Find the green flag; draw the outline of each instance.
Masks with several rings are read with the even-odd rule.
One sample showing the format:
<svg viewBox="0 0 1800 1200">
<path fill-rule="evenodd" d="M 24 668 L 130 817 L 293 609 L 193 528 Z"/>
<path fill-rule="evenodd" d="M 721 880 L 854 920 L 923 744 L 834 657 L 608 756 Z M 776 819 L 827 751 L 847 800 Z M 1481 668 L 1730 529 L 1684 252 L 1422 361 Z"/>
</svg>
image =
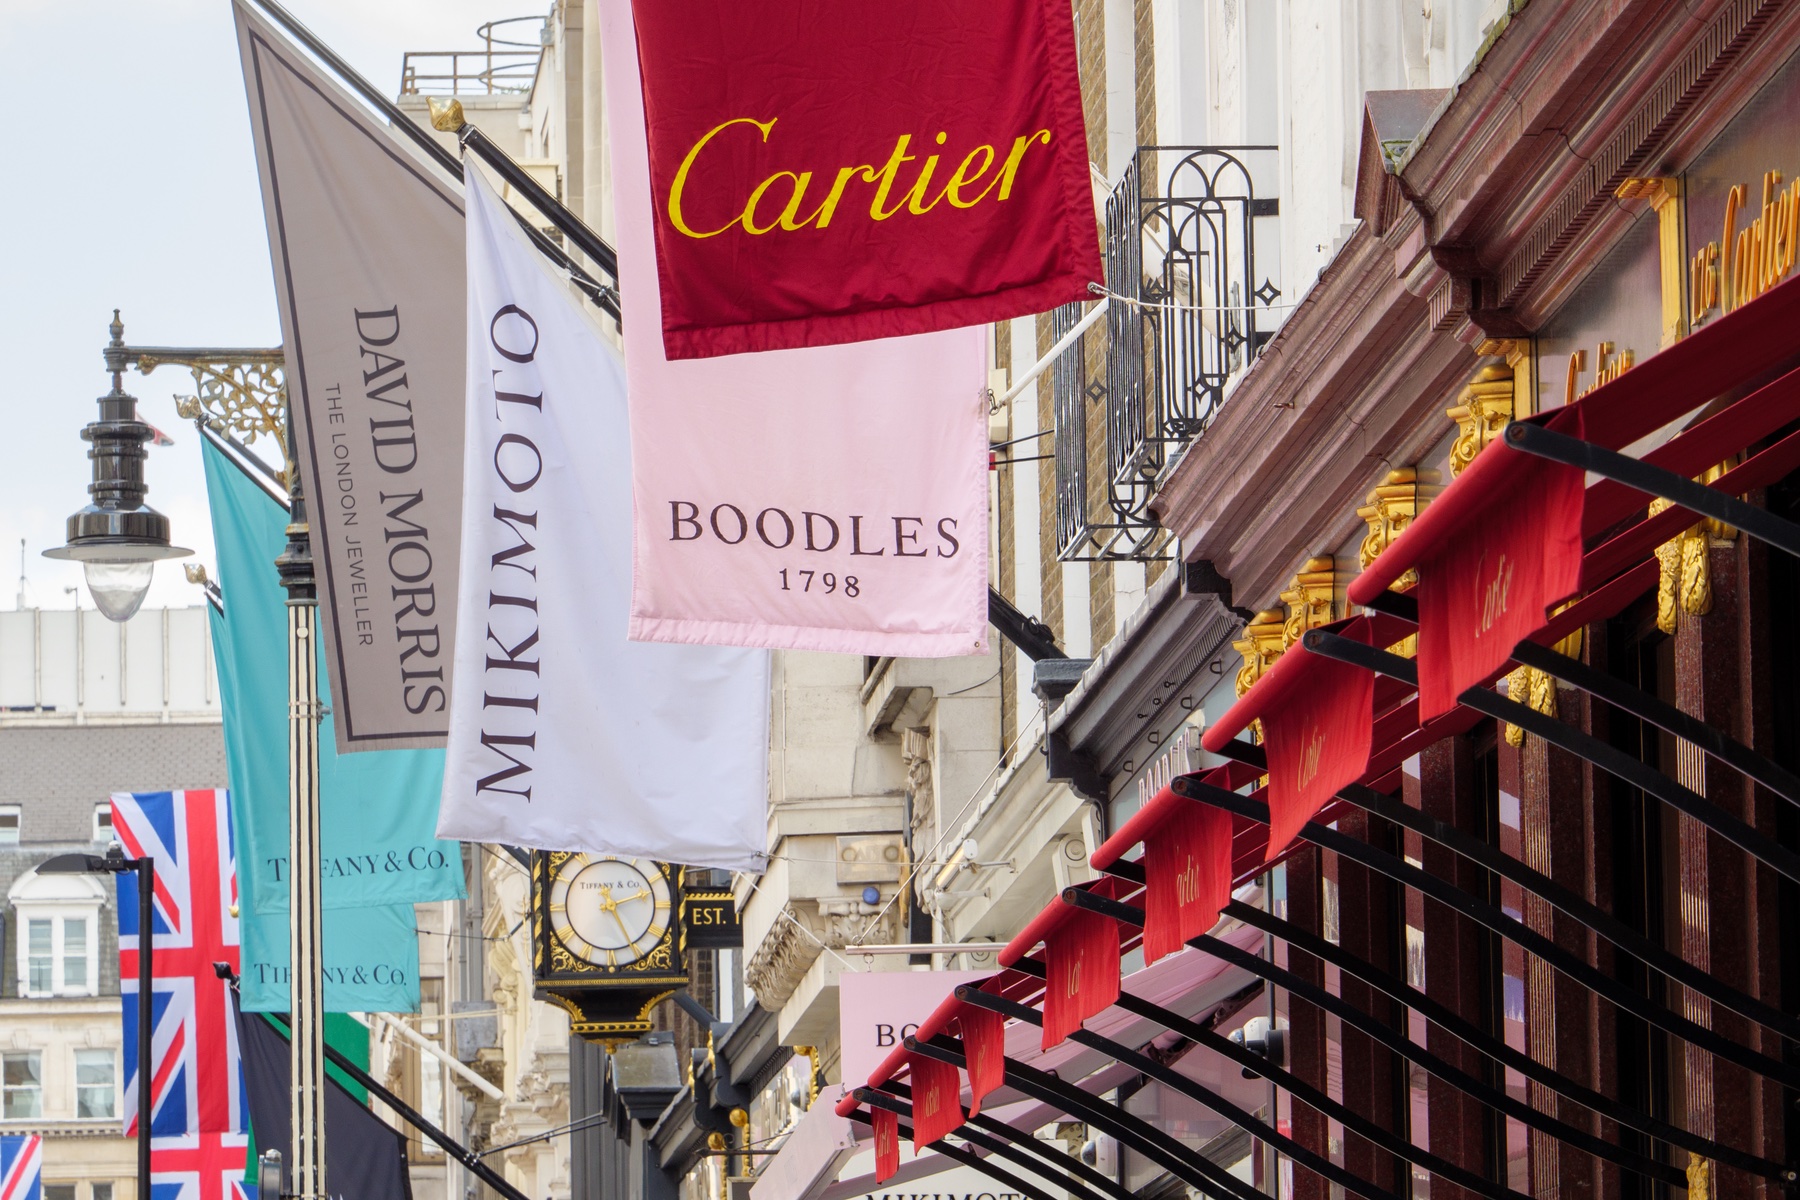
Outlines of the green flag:
<svg viewBox="0 0 1800 1200">
<path fill-rule="evenodd" d="M 386 905 L 357 909 L 332 909 L 322 915 L 324 1002 L 327 1012 L 415 1012 L 419 1009 L 418 941 L 415 911 L 411 905 Z M 241 1005 L 246 1012 L 289 1012 L 289 922 L 286 914 L 251 915 L 247 909 L 240 919 L 241 950 L 240 985 Z"/>
<path fill-rule="evenodd" d="M 285 913 L 288 893 L 288 706 L 286 597 L 272 564 L 286 544 L 284 508 L 209 442 L 203 453 L 225 615 L 214 617 L 215 648 L 224 714 L 240 888 L 249 908 L 260 914 Z M 326 715 L 318 735 L 324 908 L 337 909 L 460 898 L 465 894 L 459 844 L 435 837 L 444 758 L 440 749 L 370 751 L 341 756 L 336 751 L 331 715 Z M 319 671 L 320 701 L 330 710 L 327 673 Z"/>
</svg>

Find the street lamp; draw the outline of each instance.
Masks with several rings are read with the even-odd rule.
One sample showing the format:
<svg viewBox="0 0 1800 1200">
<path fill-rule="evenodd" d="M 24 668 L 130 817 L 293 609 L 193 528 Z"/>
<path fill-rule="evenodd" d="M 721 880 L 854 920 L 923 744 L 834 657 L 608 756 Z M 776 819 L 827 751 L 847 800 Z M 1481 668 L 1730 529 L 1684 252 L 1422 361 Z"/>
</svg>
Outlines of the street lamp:
<svg viewBox="0 0 1800 1200">
<path fill-rule="evenodd" d="M 66 520 L 67 545 L 43 552 L 46 557 L 83 562 L 86 581 L 98 608 L 108 619 L 123 623 L 138 611 L 148 590 L 155 561 L 191 555 L 191 550 L 170 545 L 169 519 L 143 503 L 148 489 L 144 479 L 145 444 L 154 436 L 153 428 L 137 418 L 136 399 L 122 390 L 122 374 L 127 364 L 122 336 L 123 328 L 116 309 L 110 327 L 112 338 L 103 355 L 112 376 L 112 390 L 98 399 L 99 418 L 85 427 L 81 437 L 92 444 L 89 455 L 92 465 L 91 502 Z"/>
<path fill-rule="evenodd" d="M 152 910 L 155 873 L 153 857 L 126 858 L 118 841 L 110 844 L 104 856 L 73 852 L 53 857 L 36 867 L 37 874 L 119 874 L 134 870 L 138 886 L 138 1025 L 137 1048 L 138 1174 L 137 1196 L 147 1199 L 151 1194 L 151 1157 L 152 1069 L 151 1060 L 153 981 L 152 965 L 154 936 Z"/>
</svg>

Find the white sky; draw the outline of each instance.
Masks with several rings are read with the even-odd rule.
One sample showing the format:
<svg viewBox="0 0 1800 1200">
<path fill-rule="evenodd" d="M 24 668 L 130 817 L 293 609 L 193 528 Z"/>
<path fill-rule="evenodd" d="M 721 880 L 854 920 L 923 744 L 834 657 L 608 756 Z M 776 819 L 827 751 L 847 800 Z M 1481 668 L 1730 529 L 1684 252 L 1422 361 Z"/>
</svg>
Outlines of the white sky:
<svg viewBox="0 0 1800 1200">
<path fill-rule="evenodd" d="M 230 0 L 0 0 L 0 105 L 10 113 L 0 187 L 0 378 L 13 380 L 0 405 L 0 609 L 14 605 L 18 589 L 20 539 L 25 539 L 26 606 L 71 608 L 81 568 L 41 557 L 41 550 L 63 543 L 64 519 L 85 503 L 90 470 L 79 429 L 97 415 L 93 401 L 110 387 L 100 357 L 113 307 L 121 309 L 127 343 L 145 345 L 277 346 L 281 338 Z M 285 0 L 287 7 L 359 71 L 390 95 L 397 90 L 403 51 L 474 48 L 476 27 L 486 20 L 543 12 L 549 0 Z M 127 373 L 125 387 L 139 398 L 142 417 L 175 437 L 176 446 L 150 451 L 148 503 L 172 518 L 173 540 L 214 564 L 197 435 L 175 415 L 172 395 L 190 391 L 187 371 L 166 366 L 148 377 Z M 199 604 L 178 563 L 159 565 L 147 606 Z"/>
</svg>

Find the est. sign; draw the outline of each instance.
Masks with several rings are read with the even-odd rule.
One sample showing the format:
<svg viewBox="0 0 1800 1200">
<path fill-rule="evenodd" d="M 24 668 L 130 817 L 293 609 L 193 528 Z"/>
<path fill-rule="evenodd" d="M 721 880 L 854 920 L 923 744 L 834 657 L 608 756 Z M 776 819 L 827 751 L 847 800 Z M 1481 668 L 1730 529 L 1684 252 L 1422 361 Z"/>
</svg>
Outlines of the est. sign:
<svg viewBox="0 0 1800 1200">
<path fill-rule="evenodd" d="M 742 930 L 733 895 L 730 891 L 692 891 L 684 893 L 682 901 L 683 927 L 686 945 L 690 949 L 738 948 L 742 946 Z"/>
</svg>

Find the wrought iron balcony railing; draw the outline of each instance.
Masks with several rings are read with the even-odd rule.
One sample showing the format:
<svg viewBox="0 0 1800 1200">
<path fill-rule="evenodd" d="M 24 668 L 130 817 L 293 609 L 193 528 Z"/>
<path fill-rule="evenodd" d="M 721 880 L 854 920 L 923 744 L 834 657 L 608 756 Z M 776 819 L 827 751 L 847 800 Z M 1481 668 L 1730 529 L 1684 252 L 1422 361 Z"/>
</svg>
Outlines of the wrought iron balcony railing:
<svg viewBox="0 0 1800 1200">
<path fill-rule="evenodd" d="M 1183 147 L 1142 146 L 1106 203 L 1105 264 L 1109 302 L 1104 335 L 1091 328 L 1059 358 L 1051 370 L 1055 417 L 1058 548 L 1063 561 L 1146 560 L 1168 556 L 1168 538 L 1148 509 L 1157 484 L 1182 448 L 1209 425 L 1234 377 L 1248 365 L 1279 324 L 1276 147 Z M 1087 306 L 1073 303 L 1051 314 L 1053 340 L 1075 328 Z M 1087 341 L 1102 335 L 1105 349 L 1090 369 Z"/>
</svg>

